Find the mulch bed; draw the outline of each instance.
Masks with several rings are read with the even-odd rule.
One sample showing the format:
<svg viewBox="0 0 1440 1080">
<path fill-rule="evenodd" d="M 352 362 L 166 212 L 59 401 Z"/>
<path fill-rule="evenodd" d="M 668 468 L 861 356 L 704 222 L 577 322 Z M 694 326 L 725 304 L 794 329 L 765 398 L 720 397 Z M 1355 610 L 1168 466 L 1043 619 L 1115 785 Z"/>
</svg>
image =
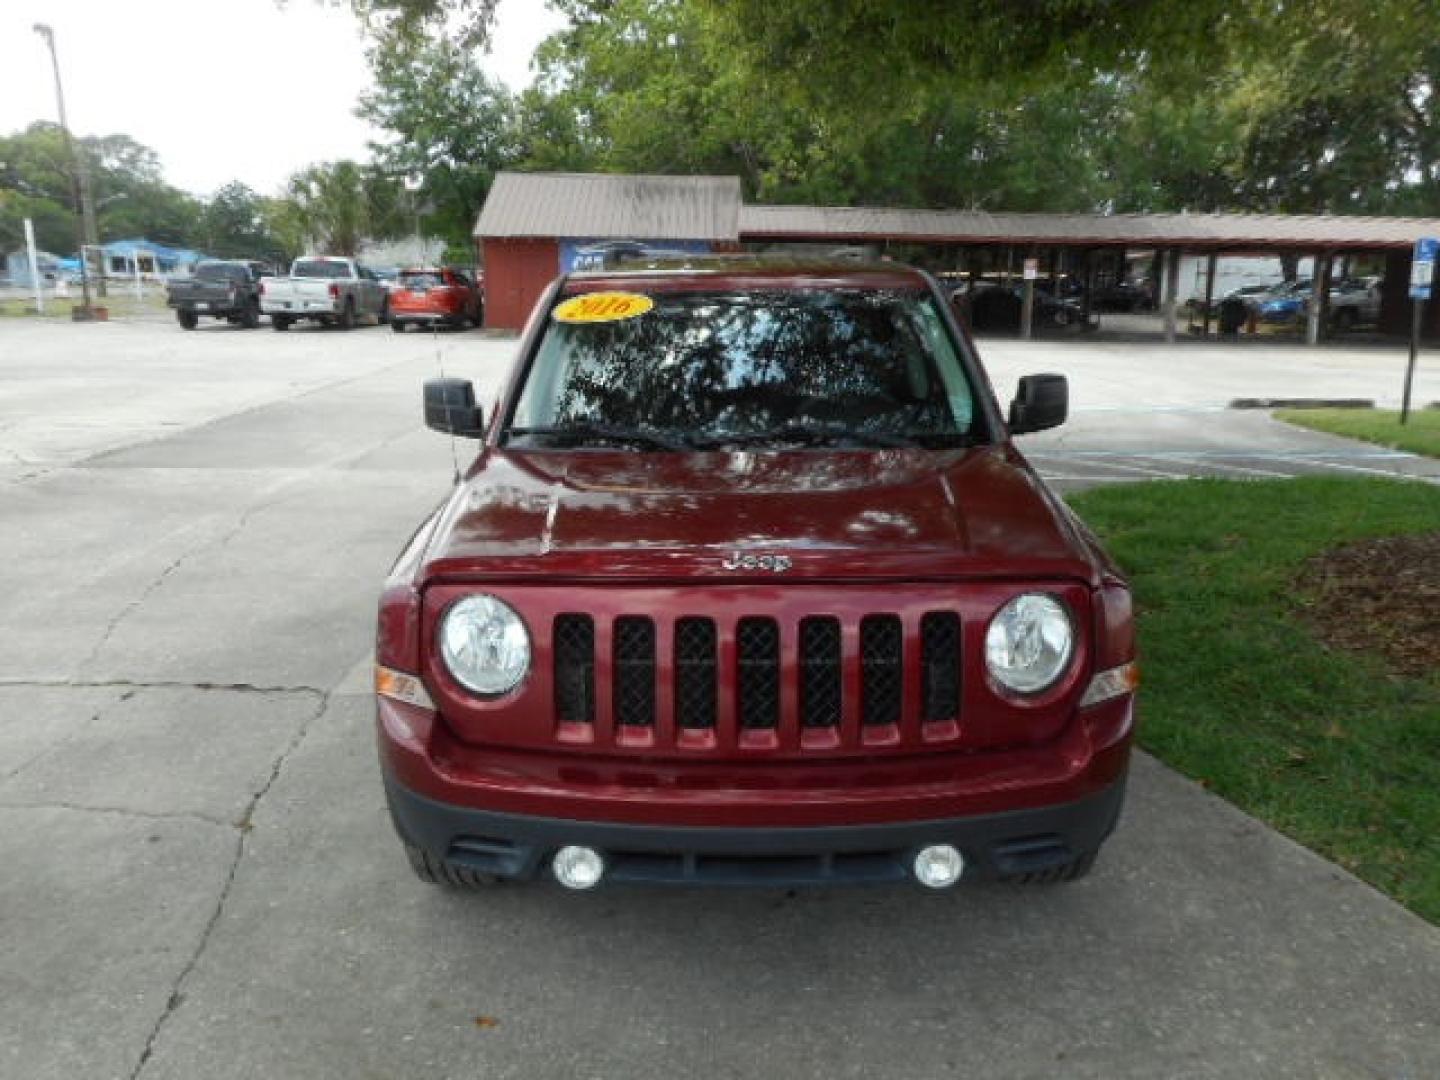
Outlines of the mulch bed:
<svg viewBox="0 0 1440 1080">
<path fill-rule="evenodd" d="M 1396 673 L 1414 677 L 1440 676 L 1440 532 L 1376 539 L 1334 549 L 1307 561 L 1299 583 L 1305 617 L 1322 641 L 1335 648 L 1379 654 Z"/>
</svg>

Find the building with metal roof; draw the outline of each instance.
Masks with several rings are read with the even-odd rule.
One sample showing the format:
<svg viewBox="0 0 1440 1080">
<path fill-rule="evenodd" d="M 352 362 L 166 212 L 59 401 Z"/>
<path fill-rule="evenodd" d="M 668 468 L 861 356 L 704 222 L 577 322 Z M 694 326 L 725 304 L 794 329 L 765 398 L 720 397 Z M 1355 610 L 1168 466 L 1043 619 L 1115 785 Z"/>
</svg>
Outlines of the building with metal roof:
<svg viewBox="0 0 1440 1080">
<path fill-rule="evenodd" d="M 849 244 L 881 249 L 894 245 L 928 245 L 952 249 L 957 263 L 1009 273 L 1019 260 L 1031 257 L 1048 264 L 1048 272 L 1084 279 L 1087 297 L 1097 282 L 1121 280 L 1128 252 L 1154 251 L 1155 275 L 1165 312 L 1166 337 L 1175 337 L 1177 281 L 1182 254 L 1208 259 L 1203 304 L 1207 334 L 1217 258 L 1223 255 L 1309 256 L 1318 269 L 1307 337 L 1317 341 L 1324 323 L 1333 264 L 1347 265 L 1350 255 L 1370 255 L 1384 260 L 1383 329 L 1402 329 L 1407 319 L 1410 250 L 1418 237 L 1440 236 L 1440 218 L 1224 213 L 1030 213 L 861 207 L 744 205 L 738 178 L 710 176 L 646 176 L 564 173 L 500 173 L 475 224 L 474 236 L 487 272 L 487 326 L 519 328 L 548 282 L 573 266 L 576 253 L 588 244 L 625 239 L 682 251 L 737 250 L 742 246 Z M 1440 323 L 1440 305 L 1433 305 L 1432 323 Z"/>
<path fill-rule="evenodd" d="M 1130 248 L 1176 247 L 1189 250 L 1270 253 L 1281 249 L 1298 251 L 1410 249 L 1417 237 L 1440 235 L 1440 219 L 1333 215 L 1295 215 L 1224 213 L 1153 213 L 1141 214 L 1033 213 L 845 207 L 743 205 L 739 218 L 739 238 L 748 241 L 821 240 L 835 242 L 899 241 L 915 243 L 1116 246 Z"/>
<path fill-rule="evenodd" d="M 486 275 L 486 326 L 519 329 L 548 282 L 572 267 L 578 254 L 589 246 L 607 241 L 632 240 L 673 250 L 703 252 L 736 245 L 741 201 L 740 181 L 735 177 L 502 172 L 497 176 L 476 223 L 474 234 Z"/>
</svg>

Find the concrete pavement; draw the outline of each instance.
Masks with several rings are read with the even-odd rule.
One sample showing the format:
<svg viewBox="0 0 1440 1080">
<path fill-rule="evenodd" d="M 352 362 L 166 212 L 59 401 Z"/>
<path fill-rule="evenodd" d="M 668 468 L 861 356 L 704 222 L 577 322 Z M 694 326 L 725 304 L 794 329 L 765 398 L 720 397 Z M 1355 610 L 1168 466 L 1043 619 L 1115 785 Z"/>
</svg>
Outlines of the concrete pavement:
<svg viewBox="0 0 1440 1080">
<path fill-rule="evenodd" d="M 366 690 L 375 588 L 396 549 L 449 484 L 450 447 L 419 426 L 419 382 L 439 366 L 493 389 L 513 345 L 472 334 L 430 338 L 371 329 L 351 333 L 0 323 L 0 877 L 0 1076 L 21 1078 L 719 1076 L 1427 1077 L 1440 1072 L 1440 933 L 1336 868 L 1142 756 L 1123 823 L 1091 879 L 1052 891 L 983 886 L 934 897 L 906 889 L 815 893 L 609 891 L 589 898 L 528 886 L 468 897 L 414 882 L 384 819 Z M 1002 398 L 1023 370 L 1065 370 L 1076 389 L 1076 422 L 1026 444 L 1044 470 L 1093 483 L 1148 460 L 1174 473 L 1259 452 L 1354 464 L 1355 445 L 1217 410 L 1231 396 L 1279 396 L 1294 373 L 1267 374 L 1254 346 L 1165 373 L 1166 355 L 1151 347 L 994 343 L 985 346 Z M 1305 392 L 1346 394 L 1389 370 L 1389 357 L 1336 351 Z M 1428 465 L 1375 459 L 1375 468 L 1423 471 Z M 1421 400 L 1440 398 L 1440 385 L 1425 373 Z"/>
</svg>

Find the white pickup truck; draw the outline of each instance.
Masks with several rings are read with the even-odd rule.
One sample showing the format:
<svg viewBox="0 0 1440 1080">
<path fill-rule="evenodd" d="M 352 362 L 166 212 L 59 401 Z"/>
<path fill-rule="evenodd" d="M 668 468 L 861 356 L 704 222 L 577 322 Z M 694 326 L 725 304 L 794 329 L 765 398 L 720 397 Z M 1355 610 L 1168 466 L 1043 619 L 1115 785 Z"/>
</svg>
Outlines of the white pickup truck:
<svg viewBox="0 0 1440 1080">
<path fill-rule="evenodd" d="M 309 319 L 344 329 L 352 329 L 360 317 L 374 315 L 380 324 L 388 320 L 388 289 L 370 269 L 347 257 L 309 256 L 294 260 L 288 277 L 265 277 L 260 284 L 261 311 L 270 317 L 274 330 L 285 331 L 297 320 Z"/>
</svg>

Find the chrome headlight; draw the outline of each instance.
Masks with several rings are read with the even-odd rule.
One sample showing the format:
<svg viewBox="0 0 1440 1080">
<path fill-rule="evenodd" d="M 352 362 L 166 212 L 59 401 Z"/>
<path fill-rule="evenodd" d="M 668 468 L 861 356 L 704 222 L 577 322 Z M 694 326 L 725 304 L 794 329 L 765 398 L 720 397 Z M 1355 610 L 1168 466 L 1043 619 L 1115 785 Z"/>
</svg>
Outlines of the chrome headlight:
<svg viewBox="0 0 1440 1080">
<path fill-rule="evenodd" d="M 496 695 L 508 692 L 521 682 L 530 667 L 531 647 L 527 629 L 519 614 L 507 604 L 495 597 L 483 594 L 465 598 L 454 603 L 445 614 L 439 632 L 439 648 L 446 667 L 458 682 L 477 694 Z"/>
<path fill-rule="evenodd" d="M 1005 688 L 1018 694 L 1034 694 L 1048 689 L 1064 674 L 1074 651 L 1074 635 L 1069 614 L 1059 599 L 1044 594 L 1028 593 L 1012 598 L 994 616 L 987 631 L 985 643 L 986 664 L 990 675 Z"/>
</svg>

